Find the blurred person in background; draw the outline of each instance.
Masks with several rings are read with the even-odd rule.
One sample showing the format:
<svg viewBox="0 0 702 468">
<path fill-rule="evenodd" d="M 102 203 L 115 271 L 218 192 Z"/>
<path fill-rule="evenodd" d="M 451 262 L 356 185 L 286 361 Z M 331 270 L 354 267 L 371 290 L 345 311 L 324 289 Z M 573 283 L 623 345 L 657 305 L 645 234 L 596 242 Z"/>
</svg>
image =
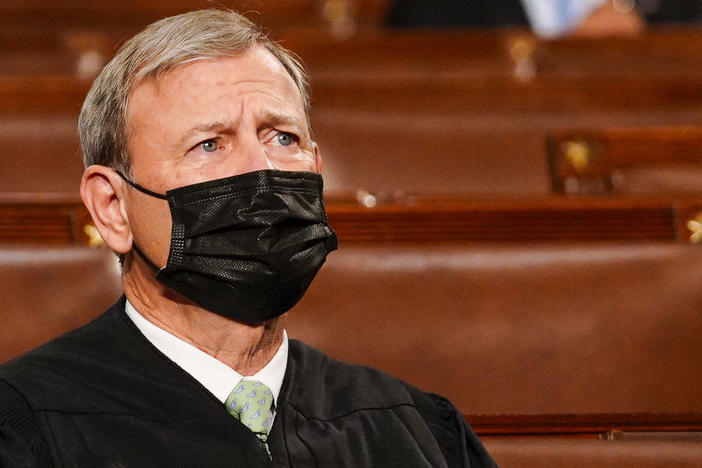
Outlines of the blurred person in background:
<svg viewBox="0 0 702 468">
<path fill-rule="evenodd" d="M 642 31 L 647 24 L 674 23 L 697 23 L 702 21 L 702 0 L 473 0 L 438 0 L 430 2 L 422 0 L 393 0 L 387 18 L 387 25 L 396 28 L 439 28 L 444 27 L 467 28 L 487 28 L 491 27 L 528 26 L 538 35 L 547 39 L 571 35 L 584 36 L 632 35 Z"/>
</svg>

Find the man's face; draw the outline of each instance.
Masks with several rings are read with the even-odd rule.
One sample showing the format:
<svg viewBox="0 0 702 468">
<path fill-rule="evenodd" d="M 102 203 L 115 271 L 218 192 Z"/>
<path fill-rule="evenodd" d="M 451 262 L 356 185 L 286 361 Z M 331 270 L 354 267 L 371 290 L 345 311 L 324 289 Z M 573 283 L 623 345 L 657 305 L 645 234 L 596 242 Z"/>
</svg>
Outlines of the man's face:
<svg viewBox="0 0 702 468">
<path fill-rule="evenodd" d="M 301 96 L 292 79 L 275 57 L 263 48 L 255 47 L 239 56 L 198 61 L 175 68 L 157 80 L 148 80 L 136 86 L 129 97 L 127 121 L 128 145 L 133 180 L 152 191 L 163 193 L 178 187 L 263 169 L 318 171 L 320 164 L 316 148 L 309 135 Z M 166 264 L 170 241 L 171 221 L 168 203 L 129 188 L 125 197 L 127 216 L 136 242 L 159 267 Z"/>
</svg>

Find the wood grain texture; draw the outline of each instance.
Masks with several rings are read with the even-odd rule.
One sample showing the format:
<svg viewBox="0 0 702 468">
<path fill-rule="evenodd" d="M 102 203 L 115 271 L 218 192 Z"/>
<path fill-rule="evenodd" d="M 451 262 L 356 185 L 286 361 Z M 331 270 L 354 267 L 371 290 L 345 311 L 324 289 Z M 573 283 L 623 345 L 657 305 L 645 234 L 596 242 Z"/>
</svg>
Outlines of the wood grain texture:
<svg viewBox="0 0 702 468">
<path fill-rule="evenodd" d="M 588 198 L 545 197 L 492 200 L 470 199 L 415 199 L 405 204 L 390 204 L 368 209 L 349 199 L 333 199 L 326 202 L 330 225 L 337 231 L 341 242 L 412 242 L 427 243 L 460 242 L 620 241 L 637 240 L 686 242 L 689 234 L 684 227 L 685 221 L 694 215 L 702 205 L 698 200 L 675 201 L 652 198 Z M 83 243 L 87 240 L 83 230 L 89 219 L 86 210 L 79 201 L 66 196 L 8 194 L 3 197 L 0 193 L 0 240 L 7 242 Z"/>
<path fill-rule="evenodd" d="M 694 413 L 671 414 L 638 413 L 634 414 L 579 414 L 525 415 L 468 415 L 464 416 L 474 430 L 481 435 L 547 435 L 576 436 L 604 438 L 611 437 L 613 431 L 650 432 L 667 432 L 702 431 L 702 414 Z"/>
</svg>

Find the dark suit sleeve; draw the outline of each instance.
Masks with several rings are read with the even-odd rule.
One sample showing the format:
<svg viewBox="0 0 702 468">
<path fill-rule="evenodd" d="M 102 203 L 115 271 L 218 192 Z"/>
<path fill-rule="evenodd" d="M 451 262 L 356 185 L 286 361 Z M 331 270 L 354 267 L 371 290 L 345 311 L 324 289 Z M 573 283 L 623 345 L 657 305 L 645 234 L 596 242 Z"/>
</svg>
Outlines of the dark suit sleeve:
<svg viewBox="0 0 702 468">
<path fill-rule="evenodd" d="M 4 381 L 0 380 L 0 468 L 47 468 L 52 466 L 47 445 L 40 431 L 38 424 L 32 411 L 20 394 Z"/>
<path fill-rule="evenodd" d="M 473 431 L 458 410 L 445 398 L 435 394 L 422 393 L 413 388 L 412 392 L 417 409 L 426 422 L 442 451 L 449 467 L 454 468 L 492 468 L 497 466 Z"/>
<path fill-rule="evenodd" d="M 386 21 L 387 25 L 394 28 L 443 28 L 448 27 L 475 28 L 517 26 L 528 26 L 528 21 L 520 0 L 431 0 L 393 0 L 390 4 Z"/>
</svg>

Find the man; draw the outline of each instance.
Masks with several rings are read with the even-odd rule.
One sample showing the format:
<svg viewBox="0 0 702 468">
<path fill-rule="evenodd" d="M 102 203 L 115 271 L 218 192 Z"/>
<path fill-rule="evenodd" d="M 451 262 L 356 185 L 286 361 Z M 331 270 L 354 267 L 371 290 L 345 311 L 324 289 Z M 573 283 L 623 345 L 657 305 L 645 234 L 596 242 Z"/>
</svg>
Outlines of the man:
<svg viewBox="0 0 702 468">
<path fill-rule="evenodd" d="M 79 127 L 86 168 L 81 185 L 81 196 L 104 240 L 122 258 L 124 298 L 96 320 L 0 368 L 0 461 L 3 466 L 167 467 L 300 466 L 402 467 L 495 466 L 455 407 L 439 396 L 426 394 L 379 371 L 338 362 L 286 336 L 281 315 L 299 300 L 330 250 L 336 249 L 336 236 L 328 225 L 321 196 L 321 157 L 310 135 L 305 77 L 299 64 L 243 17 L 233 12 L 209 10 L 193 12 L 159 21 L 126 43 L 96 79 L 80 114 Z"/>
</svg>

